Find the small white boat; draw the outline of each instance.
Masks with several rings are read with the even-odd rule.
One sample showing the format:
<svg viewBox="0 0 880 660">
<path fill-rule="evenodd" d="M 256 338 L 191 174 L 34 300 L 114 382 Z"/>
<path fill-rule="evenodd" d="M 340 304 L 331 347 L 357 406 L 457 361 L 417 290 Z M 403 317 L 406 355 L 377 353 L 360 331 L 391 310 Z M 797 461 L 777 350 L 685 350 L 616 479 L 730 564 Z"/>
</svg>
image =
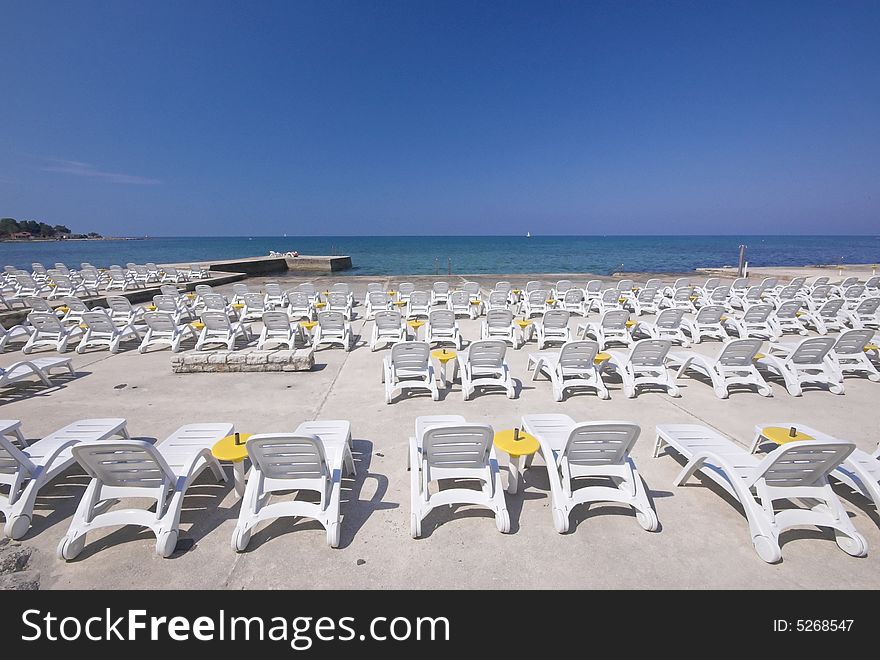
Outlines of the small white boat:
<svg viewBox="0 0 880 660">
<path fill-rule="evenodd" d="M 531 237 L 531 235 L 529 231 L 527 231 L 526 237 L 529 238 Z"/>
</svg>

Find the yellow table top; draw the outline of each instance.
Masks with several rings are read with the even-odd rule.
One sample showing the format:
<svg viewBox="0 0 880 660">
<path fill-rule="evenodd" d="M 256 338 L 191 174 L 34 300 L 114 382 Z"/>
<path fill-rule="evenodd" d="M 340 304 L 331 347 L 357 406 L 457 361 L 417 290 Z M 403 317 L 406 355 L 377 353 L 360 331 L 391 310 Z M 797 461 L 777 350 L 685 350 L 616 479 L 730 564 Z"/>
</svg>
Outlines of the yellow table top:
<svg viewBox="0 0 880 660">
<path fill-rule="evenodd" d="M 392 296 L 396 295 L 397 292 L 393 290 L 389 290 L 388 292 L 387 290 L 388 295 Z"/>
<path fill-rule="evenodd" d="M 633 287 L 630 289 L 634 292 L 637 292 L 638 291 L 638 287 Z"/>
<path fill-rule="evenodd" d="M 524 328 L 533 323 L 533 321 L 529 319 L 519 319 L 514 322 L 522 328 Z"/>
<path fill-rule="evenodd" d="M 87 324 L 84 323 L 80 323 L 79 326 L 80 328 L 85 330 L 89 328 L 88 327 Z"/>
<path fill-rule="evenodd" d="M 634 320 L 627 320 L 625 324 L 627 327 L 631 327 L 635 325 L 636 325 L 637 322 Z"/>
<path fill-rule="evenodd" d="M 766 357 L 766 355 L 762 353 L 758 352 L 760 353 L 756 353 L 753 359 L 756 360 L 761 359 Z"/>
<path fill-rule="evenodd" d="M 761 430 L 761 435 L 768 440 L 778 445 L 780 445 L 795 441 L 813 440 L 816 438 L 796 430 L 796 435 L 793 437 L 790 436 L 790 429 L 781 427 L 766 427 Z"/>
<path fill-rule="evenodd" d="M 244 308 L 244 304 L 240 303 L 235 303 L 230 306 L 235 309 L 240 309 Z"/>
<path fill-rule="evenodd" d="M 691 301 L 696 301 L 698 298 L 698 296 L 693 295 L 689 297 Z"/>
<path fill-rule="evenodd" d="M 58 311 L 65 312 L 65 313 L 69 311 L 69 307 L 65 306 L 59 306 L 55 309 Z"/>
<path fill-rule="evenodd" d="M 319 324 L 315 321 L 300 321 L 298 325 L 307 329 L 311 329 L 317 326 Z"/>
<path fill-rule="evenodd" d="M 471 300 L 470 303 L 472 305 L 477 305 L 481 304 L 481 301 L 479 300 Z"/>
<path fill-rule="evenodd" d="M 603 352 L 598 352 L 594 358 L 594 363 L 599 364 L 606 361 L 610 360 L 611 356 L 610 354 Z"/>
<path fill-rule="evenodd" d="M 725 315 L 722 315 L 720 318 L 721 321 L 725 321 L 729 319 L 729 317 Z"/>
<path fill-rule="evenodd" d="M 323 290 L 322 295 L 327 296 L 329 295 L 330 291 L 324 291 Z"/>
<path fill-rule="evenodd" d="M 425 325 L 425 321 L 420 320 L 416 319 L 411 320 L 407 321 L 407 325 L 408 325 L 414 329 L 416 329 L 422 326 L 423 325 Z"/>
<path fill-rule="evenodd" d="M 444 363 L 456 358 L 457 356 L 457 352 L 453 350 L 447 349 L 436 349 L 431 352 L 431 356 L 436 359 L 442 363 Z"/>
<path fill-rule="evenodd" d="M 520 289 L 511 289 L 512 293 L 517 294 L 523 293 L 522 292 L 522 290 Z"/>
<path fill-rule="evenodd" d="M 223 438 L 213 445 L 211 452 L 215 458 L 222 461 L 239 462 L 243 460 L 247 457 L 246 443 L 252 434 L 234 434 Z M 236 435 L 239 435 L 239 444 L 236 444 Z"/>
<path fill-rule="evenodd" d="M 878 345 L 872 343 L 868 343 L 864 348 L 865 353 L 866 352 L 873 351 L 878 351 Z"/>
<path fill-rule="evenodd" d="M 626 298 L 622 297 L 619 297 L 618 300 L 619 303 L 623 303 L 626 302 Z"/>
<path fill-rule="evenodd" d="M 552 299 L 547 299 L 546 302 L 547 304 L 551 304 L 551 305 L 556 303 L 556 300 L 551 298 Z"/>
<path fill-rule="evenodd" d="M 406 305 L 408 303 L 405 301 L 395 301 L 392 303 L 396 306 L 401 307 Z"/>
<path fill-rule="evenodd" d="M 199 321 L 195 321 L 188 324 L 191 326 L 196 329 L 202 329 L 205 327 L 203 323 Z"/>
<path fill-rule="evenodd" d="M 537 440 L 532 436 L 521 430 L 519 431 L 518 440 L 514 440 L 514 429 L 507 429 L 496 432 L 494 436 L 494 446 L 511 456 L 516 457 L 533 454 L 539 450 L 540 446 Z"/>
<path fill-rule="evenodd" d="M 799 317 L 805 315 L 805 312 L 801 311 L 797 311 L 795 315 Z"/>
<path fill-rule="evenodd" d="M 196 298 L 196 294 L 191 292 L 186 294 L 185 294 L 187 298 L 192 299 Z"/>
<path fill-rule="evenodd" d="M 315 304 L 314 302 L 314 306 L 318 308 L 322 308 L 326 306 L 328 304 L 324 302 L 316 302 Z"/>
</svg>

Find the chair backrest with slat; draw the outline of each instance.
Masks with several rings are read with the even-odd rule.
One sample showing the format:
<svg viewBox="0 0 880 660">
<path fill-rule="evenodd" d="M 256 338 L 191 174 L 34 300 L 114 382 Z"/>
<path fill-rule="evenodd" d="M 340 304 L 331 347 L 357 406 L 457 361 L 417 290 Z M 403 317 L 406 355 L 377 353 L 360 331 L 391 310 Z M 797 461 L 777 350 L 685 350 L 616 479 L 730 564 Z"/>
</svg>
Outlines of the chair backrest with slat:
<svg viewBox="0 0 880 660">
<path fill-rule="evenodd" d="M 422 456 L 430 468 L 482 469 L 487 467 L 494 436 L 493 427 L 477 424 L 465 424 L 461 425 L 438 426 L 427 429 L 422 438 Z"/>
<path fill-rule="evenodd" d="M 836 339 L 829 337 L 813 337 L 801 341 L 795 349 L 789 356 L 788 360 L 797 365 L 817 365 L 822 362 L 825 357 L 834 346 Z"/>
<path fill-rule="evenodd" d="M 570 432 L 564 449 L 560 454 L 560 462 L 565 461 L 572 466 L 594 466 L 621 465 L 626 461 L 640 434 L 640 428 L 637 424 L 622 422 L 588 422 L 575 425 Z"/>
<path fill-rule="evenodd" d="M 666 357 L 672 345 L 670 340 L 644 339 L 637 342 L 633 348 L 630 357 L 630 361 L 634 366 L 647 367 L 662 367 L 665 363 Z"/>
<path fill-rule="evenodd" d="M 595 366 L 594 360 L 599 350 L 599 346 L 597 342 L 588 340 L 570 341 L 565 343 L 560 349 L 558 361 L 559 365 L 565 369 L 591 369 Z"/>
<path fill-rule="evenodd" d="M 254 464 L 266 478 L 281 480 L 306 479 L 318 479 L 330 476 L 322 441 L 315 435 L 279 434 L 260 434 L 252 436 L 247 443 L 247 452 Z"/>
<path fill-rule="evenodd" d="M 825 480 L 830 472 L 837 468 L 855 449 L 855 444 L 843 442 L 808 441 L 796 441 L 784 445 L 770 453 L 756 468 L 756 475 L 761 476 L 768 486 L 779 488 L 817 485 Z"/>
<path fill-rule="evenodd" d="M 761 348 L 762 340 L 753 338 L 745 339 L 734 339 L 725 343 L 718 358 L 718 362 L 723 366 L 728 367 L 748 367 L 752 365 L 754 358 Z"/>
</svg>

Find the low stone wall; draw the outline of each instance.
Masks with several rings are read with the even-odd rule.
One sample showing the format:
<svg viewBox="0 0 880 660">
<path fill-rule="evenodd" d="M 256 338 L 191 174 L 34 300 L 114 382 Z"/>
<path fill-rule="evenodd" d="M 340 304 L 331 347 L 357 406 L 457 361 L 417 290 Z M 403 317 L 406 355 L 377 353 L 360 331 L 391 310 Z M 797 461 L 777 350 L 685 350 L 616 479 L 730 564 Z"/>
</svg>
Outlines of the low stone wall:
<svg viewBox="0 0 880 660">
<path fill-rule="evenodd" d="M 172 355 L 171 364 L 174 373 L 211 373 L 234 372 L 281 372 L 310 371 L 314 365 L 314 351 L 310 348 L 303 348 L 292 351 L 286 350 L 264 351 L 255 350 L 247 351 L 222 351 L 204 352 L 190 351 Z"/>
</svg>

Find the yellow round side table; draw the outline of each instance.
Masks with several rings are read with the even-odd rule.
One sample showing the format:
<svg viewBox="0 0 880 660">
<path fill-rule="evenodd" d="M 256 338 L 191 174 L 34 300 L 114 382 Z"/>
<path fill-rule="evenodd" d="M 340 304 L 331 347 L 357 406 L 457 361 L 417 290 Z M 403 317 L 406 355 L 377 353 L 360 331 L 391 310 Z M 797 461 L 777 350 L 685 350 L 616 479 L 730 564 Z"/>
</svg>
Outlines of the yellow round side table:
<svg viewBox="0 0 880 660">
<path fill-rule="evenodd" d="M 513 494 L 517 493 L 520 485 L 523 466 L 527 458 L 535 454 L 540 448 L 538 441 L 531 435 L 519 429 L 506 429 L 495 433 L 493 443 L 497 449 L 509 455 L 509 475 L 507 492 Z"/>
<path fill-rule="evenodd" d="M 418 319 L 411 319 L 406 322 L 409 327 L 413 329 L 416 341 L 418 341 L 419 335 L 419 328 L 426 324 L 426 322 L 422 320 Z"/>
<path fill-rule="evenodd" d="M 594 358 L 594 364 L 601 365 L 611 359 L 611 355 L 609 353 L 603 352 L 598 352 Z"/>
<path fill-rule="evenodd" d="M 449 349 L 442 348 L 440 349 L 436 349 L 431 352 L 431 357 L 437 360 L 442 365 L 439 371 L 441 386 L 445 389 L 447 386 L 447 382 L 452 382 L 447 380 L 447 375 L 448 363 L 456 359 L 457 357 L 457 351 Z M 455 363 L 453 363 L 453 380 L 455 376 Z"/>
<path fill-rule="evenodd" d="M 814 440 L 814 437 L 796 430 L 795 436 L 790 436 L 790 428 L 778 427 L 765 427 L 761 429 L 761 436 L 770 441 L 778 445 L 783 445 L 792 442 L 797 441 Z"/>
<path fill-rule="evenodd" d="M 236 433 L 223 438 L 213 445 L 211 450 L 212 454 L 218 461 L 231 462 L 233 466 L 235 490 L 239 497 L 243 497 L 245 485 L 245 473 L 244 462 L 248 455 L 247 452 L 246 443 L 252 434 L 242 434 Z"/>
</svg>

